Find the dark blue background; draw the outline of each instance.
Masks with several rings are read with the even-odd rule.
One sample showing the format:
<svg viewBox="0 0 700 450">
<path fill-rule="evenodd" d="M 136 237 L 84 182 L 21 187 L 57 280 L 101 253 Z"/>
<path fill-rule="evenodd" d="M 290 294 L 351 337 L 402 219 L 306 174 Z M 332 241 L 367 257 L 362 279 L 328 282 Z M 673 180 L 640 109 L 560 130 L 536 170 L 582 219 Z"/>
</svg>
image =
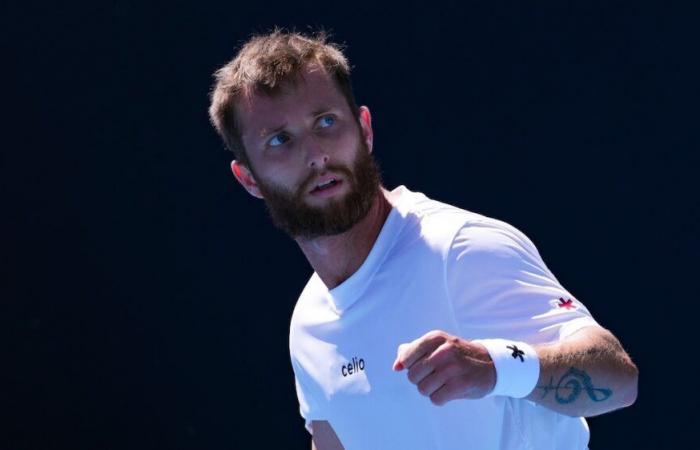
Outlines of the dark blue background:
<svg viewBox="0 0 700 450">
<path fill-rule="evenodd" d="M 392 7 L 363 2 L 340 4 L 325 2 L 159 2 L 113 1 L 66 5 L 27 3 L 2 7 L 3 138 L 0 185 L 3 193 L 2 292 L 3 345 L 0 449 L 101 449 L 310 448 L 298 411 L 287 347 L 288 320 L 295 300 L 312 270 L 294 243 L 270 225 L 262 204 L 236 184 L 228 168 L 230 157 L 208 123 L 207 106 L 212 72 L 229 60 L 248 35 L 279 25 L 305 30 L 322 26 L 347 45 L 358 100 L 373 111 L 376 153 L 388 188 L 403 184 L 436 199 L 510 222 L 529 235 L 558 279 L 618 336 L 641 370 L 639 401 L 631 408 L 591 419 L 591 448 L 673 448 L 695 431 L 680 406 L 696 404 L 696 377 L 690 366 L 696 355 L 698 220 L 697 179 L 697 34 L 691 12 L 668 2 L 554 2 L 543 4 L 481 2 L 405 2 Z"/>
</svg>

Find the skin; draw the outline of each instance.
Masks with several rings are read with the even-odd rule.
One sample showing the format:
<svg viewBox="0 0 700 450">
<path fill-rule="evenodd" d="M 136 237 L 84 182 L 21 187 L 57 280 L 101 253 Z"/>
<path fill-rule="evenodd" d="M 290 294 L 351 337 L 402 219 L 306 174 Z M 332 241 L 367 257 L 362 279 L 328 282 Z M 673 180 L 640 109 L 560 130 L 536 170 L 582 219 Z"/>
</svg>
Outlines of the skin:
<svg viewBox="0 0 700 450">
<path fill-rule="evenodd" d="M 252 168 L 233 160 L 230 167 L 237 181 L 254 197 L 264 199 L 264 185 L 301 193 L 304 203 L 319 208 L 327 207 L 334 199 L 313 196 L 308 191 L 318 177 L 328 173 L 341 176 L 327 166 L 351 167 L 359 151 L 373 152 L 373 136 L 370 110 L 365 106 L 360 107 L 359 118 L 353 116 L 344 98 L 329 76 L 317 67 L 309 66 L 279 95 L 272 97 L 255 92 L 236 105 L 241 124 L 243 140 Z M 535 347 L 541 362 L 540 380 L 527 399 L 569 416 L 590 416 L 600 414 L 632 404 L 637 395 L 637 369 L 614 336 L 601 327 L 588 327 L 555 344 Z M 398 347 L 393 367 L 397 372 L 404 371 L 408 382 L 413 383 L 419 393 L 426 396 L 437 406 L 454 400 L 483 398 L 495 387 L 496 375 L 494 365 L 485 347 L 438 329 Z M 393 201 L 390 192 L 381 186 L 366 216 L 345 232 L 311 238 L 292 236 L 317 274 L 329 289 L 338 286 L 358 269 L 367 257 L 391 209 Z M 333 450 L 344 448 L 328 421 L 313 421 L 312 449 Z M 593 386 L 593 398 L 583 389 L 571 400 L 573 390 L 565 387 L 561 380 L 572 373 Z M 343 183 L 334 197 L 346 195 L 350 188 L 349 183 Z M 281 148 L 275 145 L 283 141 L 291 145 Z M 335 120 L 325 119 L 330 114 Z"/>
<path fill-rule="evenodd" d="M 319 69 L 310 67 L 296 81 L 296 85 L 277 97 L 255 94 L 237 104 L 242 130 L 242 138 L 254 171 L 235 160 L 231 164 L 234 176 L 251 195 L 263 199 L 260 184 L 273 184 L 289 190 L 298 189 L 314 179 L 313 174 L 341 174 L 327 170 L 327 166 L 335 164 L 351 166 L 359 147 L 359 139 L 363 139 L 369 153 L 373 148 L 373 136 L 370 110 L 365 106 L 361 106 L 358 118 L 353 117 L 344 97 L 326 73 Z M 335 235 L 312 238 L 293 237 L 316 272 L 329 289 L 339 285 L 359 268 L 371 249 L 391 209 L 391 194 L 382 186 L 367 215 L 348 231 Z M 280 124 L 285 124 L 283 131 L 294 141 L 293 151 L 282 152 L 270 147 L 270 139 L 276 135 L 270 132 Z M 326 132 L 318 126 L 325 114 L 333 114 L 336 119 L 334 132 Z M 303 199 L 311 206 L 322 207 L 330 202 L 332 198 L 318 198 L 306 192 Z M 337 195 L 344 195 L 350 187 L 345 182 Z"/>
<path fill-rule="evenodd" d="M 534 346 L 540 360 L 540 377 L 534 390 L 526 398 L 562 414 L 574 417 L 588 417 L 598 415 L 631 405 L 636 400 L 638 370 L 612 333 L 598 326 L 590 326 L 577 331 L 567 338 L 554 344 Z M 410 343 L 400 345 L 392 368 L 397 371 L 406 371 L 406 376 L 422 395 L 429 397 L 433 404 L 440 406 L 452 400 L 481 398 L 493 391 L 496 381 L 496 372 L 493 362 L 484 346 L 435 329 Z M 582 388 L 578 392 L 565 382 L 575 379 Z"/>
<path fill-rule="evenodd" d="M 312 445 L 312 450 L 340 450 L 345 449 L 328 421 L 313 421 L 312 426 L 313 430 Z"/>
</svg>

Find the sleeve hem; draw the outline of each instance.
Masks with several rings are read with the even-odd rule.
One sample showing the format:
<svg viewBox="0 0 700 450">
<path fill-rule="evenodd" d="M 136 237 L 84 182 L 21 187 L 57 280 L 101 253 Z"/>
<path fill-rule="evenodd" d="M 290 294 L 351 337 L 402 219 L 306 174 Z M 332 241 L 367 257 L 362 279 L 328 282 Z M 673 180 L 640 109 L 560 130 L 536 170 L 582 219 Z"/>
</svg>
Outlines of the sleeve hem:
<svg viewBox="0 0 700 450">
<path fill-rule="evenodd" d="M 577 318 L 565 323 L 560 327 L 559 334 L 559 341 L 567 338 L 576 332 L 583 328 L 591 326 L 600 326 L 591 316 Z"/>
</svg>

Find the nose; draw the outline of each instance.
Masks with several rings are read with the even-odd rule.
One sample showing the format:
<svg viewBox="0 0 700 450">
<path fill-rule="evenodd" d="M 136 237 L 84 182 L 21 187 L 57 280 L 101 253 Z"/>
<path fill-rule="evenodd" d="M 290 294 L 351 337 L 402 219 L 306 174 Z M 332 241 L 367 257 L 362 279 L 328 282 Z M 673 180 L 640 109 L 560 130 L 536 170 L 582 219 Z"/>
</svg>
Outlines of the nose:
<svg viewBox="0 0 700 450">
<path fill-rule="evenodd" d="M 306 143 L 307 157 L 307 163 L 310 168 L 321 169 L 327 165 L 329 158 L 328 152 L 324 146 L 320 144 L 317 140 L 313 138 L 309 138 Z"/>
</svg>

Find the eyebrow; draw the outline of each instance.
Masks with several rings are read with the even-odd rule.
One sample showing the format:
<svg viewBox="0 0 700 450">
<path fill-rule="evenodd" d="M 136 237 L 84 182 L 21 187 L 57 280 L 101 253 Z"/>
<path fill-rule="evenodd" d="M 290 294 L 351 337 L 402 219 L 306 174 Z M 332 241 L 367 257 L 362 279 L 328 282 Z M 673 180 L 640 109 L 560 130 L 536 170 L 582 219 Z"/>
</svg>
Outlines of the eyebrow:
<svg viewBox="0 0 700 450">
<path fill-rule="evenodd" d="M 323 106 L 325 107 L 320 107 L 316 109 L 312 112 L 312 116 L 318 116 L 325 113 L 330 111 L 334 109 L 331 107 L 327 107 Z"/>
<path fill-rule="evenodd" d="M 285 123 L 270 129 L 266 128 L 262 128 L 257 136 L 262 139 L 273 134 L 275 134 L 283 130 L 287 125 L 286 121 Z"/>
</svg>

